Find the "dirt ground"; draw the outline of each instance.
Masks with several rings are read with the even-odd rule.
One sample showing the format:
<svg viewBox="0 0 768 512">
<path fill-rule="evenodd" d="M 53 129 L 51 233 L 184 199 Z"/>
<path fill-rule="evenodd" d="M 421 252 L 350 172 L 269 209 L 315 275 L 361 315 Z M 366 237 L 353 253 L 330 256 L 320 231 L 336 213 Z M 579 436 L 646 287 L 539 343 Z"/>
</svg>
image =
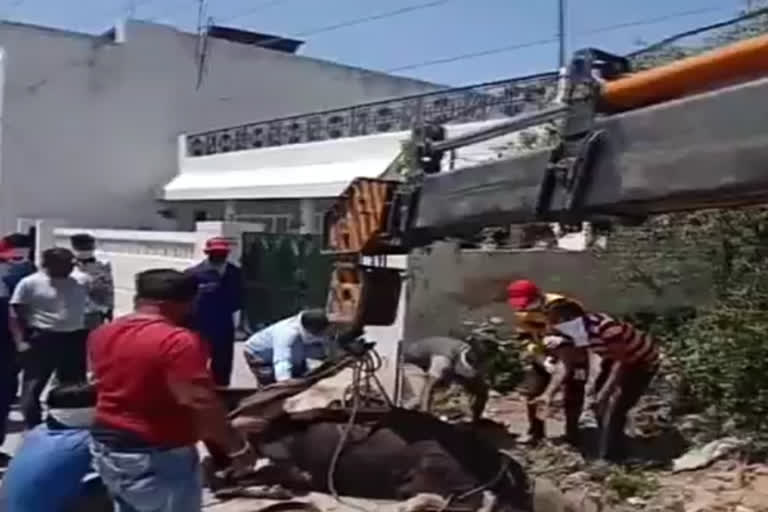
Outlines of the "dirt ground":
<svg viewBox="0 0 768 512">
<path fill-rule="evenodd" d="M 528 449 L 515 445 L 512 436 L 523 433 L 526 425 L 524 402 L 520 396 L 512 394 L 507 396 L 496 395 L 490 399 L 487 410 L 487 417 L 494 422 L 485 427 L 495 438 L 519 460 L 525 463 L 531 476 L 537 478 L 541 486 L 558 489 L 566 499 L 564 507 L 547 507 L 541 509 L 548 511 L 596 512 L 600 511 L 749 512 L 768 511 L 768 466 L 764 464 L 748 464 L 735 458 L 725 458 L 702 470 L 676 473 L 671 472 L 671 461 L 692 447 L 680 430 L 684 422 L 655 429 L 648 429 L 640 415 L 653 408 L 646 404 L 629 429 L 633 436 L 632 453 L 629 466 L 621 469 L 590 461 L 557 440 L 563 429 L 562 418 L 554 417 L 548 421 L 550 441 L 535 449 Z"/>
</svg>

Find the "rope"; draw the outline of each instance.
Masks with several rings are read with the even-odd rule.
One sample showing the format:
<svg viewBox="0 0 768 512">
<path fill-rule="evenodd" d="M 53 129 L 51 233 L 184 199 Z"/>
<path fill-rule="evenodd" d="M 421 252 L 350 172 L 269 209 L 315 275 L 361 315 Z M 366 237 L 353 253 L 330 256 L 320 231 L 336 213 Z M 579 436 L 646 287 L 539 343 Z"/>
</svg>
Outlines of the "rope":
<svg viewBox="0 0 768 512">
<path fill-rule="evenodd" d="M 503 461 L 500 465 L 499 469 L 492 479 L 484 483 L 461 494 L 449 496 L 444 505 L 440 508 L 439 512 L 444 512 L 449 509 L 450 505 L 455 501 L 462 501 L 497 484 L 501 479 L 507 473 L 512 462 L 511 458 L 505 454 L 501 454 Z"/>
<path fill-rule="evenodd" d="M 334 477 L 337 465 L 352 429 L 355 424 L 356 417 L 360 407 L 360 380 L 363 369 L 375 368 L 375 360 L 367 352 L 355 365 L 353 369 L 352 396 L 352 405 L 349 418 L 345 426 L 342 431 L 341 436 L 332 456 L 327 475 L 327 485 L 332 496 L 339 504 L 345 505 L 363 512 L 369 512 L 368 510 L 356 504 L 347 502 L 340 497 L 336 488 Z M 367 364 L 370 360 L 371 366 Z"/>
</svg>

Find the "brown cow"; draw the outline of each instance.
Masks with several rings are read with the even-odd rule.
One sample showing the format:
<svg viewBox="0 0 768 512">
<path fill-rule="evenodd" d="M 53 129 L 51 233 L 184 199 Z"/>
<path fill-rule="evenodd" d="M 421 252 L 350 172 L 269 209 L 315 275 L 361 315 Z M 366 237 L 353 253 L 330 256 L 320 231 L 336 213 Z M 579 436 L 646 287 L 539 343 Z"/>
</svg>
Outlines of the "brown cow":
<svg viewBox="0 0 768 512">
<path fill-rule="evenodd" d="M 373 499 L 406 500 L 425 493 L 439 495 L 450 500 L 450 506 L 478 509 L 483 499 L 483 491 L 491 491 L 506 510 L 526 511 L 532 509 L 528 481 L 520 465 L 472 432 L 444 422 L 421 412 L 396 409 L 383 413 L 361 413 L 358 421 L 349 426 L 347 411 L 327 409 L 312 411 L 305 415 L 287 415 L 273 421 L 256 436 L 251 435 L 250 440 L 274 465 L 271 475 L 280 474 L 277 480 L 259 482 L 265 484 L 279 483 L 291 489 L 330 493 L 329 470 L 340 442 L 344 443 L 333 470 L 333 486 L 338 494 Z"/>
</svg>

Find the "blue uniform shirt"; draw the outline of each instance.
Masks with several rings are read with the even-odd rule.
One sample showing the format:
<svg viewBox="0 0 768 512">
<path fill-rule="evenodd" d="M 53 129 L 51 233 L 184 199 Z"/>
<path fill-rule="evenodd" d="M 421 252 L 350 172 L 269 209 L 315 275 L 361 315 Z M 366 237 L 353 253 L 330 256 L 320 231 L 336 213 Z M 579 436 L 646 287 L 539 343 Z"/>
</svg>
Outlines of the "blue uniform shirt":
<svg viewBox="0 0 768 512">
<path fill-rule="evenodd" d="M 11 264 L 2 278 L 4 284 L 7 289 L 9 298 L 12 295 L 16 285 L 24 278 L 35 273 L 37 269 L 33 262 L 25 261 L 24 262 L 14 263 Z"/>
<path fill-rule="evenodd" d="M 83 429 L 52 429 L 44 424 L 38 426 L 28 433 L 21 446 L 8 467 L 0 485 L 0 510 L 18 512 L 57 512 L 65 510 L 83 493 L 83 479 L 91 469 L 91 457 L 89 449 L 90 431 Z"/>
<path fill-rule="evenodd" d="M 324 359 L 327 341 L 327 337 L 313 335 L 301 327 L 300 314 L 280 321 L 252 335 L 246 342 L 244 348 L 246 352 L 258 357 L 264 361 L 272 363 L 276 382 L 302 376 L 306 372 L 307 366 L 306 362 L 307 358 L 316 359 Z"/>
<path fill-rule="evenodd" d="M 206 260 L 186 271 L 197 279 L 198 285 L 198 294 L 193 324 L 194 328 L 214 345 L 234 342 L 234 327 L 233 314 L 242 308 L 242 282 L 241 269 L 228 262 L 223 272 Z"/>
</svg>

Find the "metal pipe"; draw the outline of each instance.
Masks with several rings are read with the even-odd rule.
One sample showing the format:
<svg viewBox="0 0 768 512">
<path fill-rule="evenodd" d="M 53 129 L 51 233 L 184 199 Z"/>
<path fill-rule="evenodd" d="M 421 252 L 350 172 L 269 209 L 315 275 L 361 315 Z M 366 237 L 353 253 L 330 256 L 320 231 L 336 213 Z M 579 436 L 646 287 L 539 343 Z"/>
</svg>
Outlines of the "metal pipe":
<svg viewBox="0 0 768 512">
<path fill-rule="evenodd" d="M 432 145 L 431 149 L 435 151 L 448 151 L 498 137 L 550 121 L 554 120 L 566 114 L 570 106 L 563 104 L 557 104 L 555 105 L 533 113 L 525 113 L 514 117 L 506 121 L 491 127 L 473 132 L 450 139 L 444 141 L 436 142 Z"/>
</svg>

